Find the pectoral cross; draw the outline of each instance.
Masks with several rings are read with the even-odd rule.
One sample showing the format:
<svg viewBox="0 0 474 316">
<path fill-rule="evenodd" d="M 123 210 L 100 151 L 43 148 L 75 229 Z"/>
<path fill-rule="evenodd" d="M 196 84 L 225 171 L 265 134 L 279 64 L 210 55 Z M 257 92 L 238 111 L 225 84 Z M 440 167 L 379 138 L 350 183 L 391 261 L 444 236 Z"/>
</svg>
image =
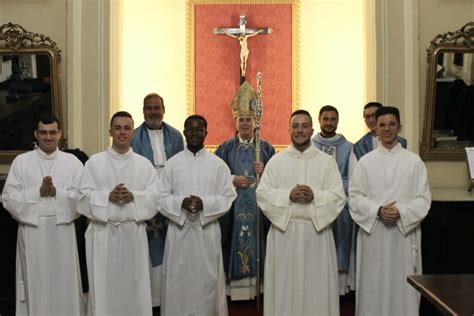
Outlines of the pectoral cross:
<svg viewBox="0 0 474 316">
<path fill-rule="evenodd" d="M 241 15 L 239 21 L 239 28 L 214 28 L 214 34 L 223 35 L 229 36 L 238 40 L 241 48 L 240 53 L 240 75 L 241 85 L 245 81 L 245 77 L 248 57 L 250 51 L 249 50 L 247 44 L 247 39 L 261 34 L 268 34 L 272 33 L 272 29 L 268 27 L 260 28 L 246 28 L 246 19 L 245 15 Z"/>
</svg>

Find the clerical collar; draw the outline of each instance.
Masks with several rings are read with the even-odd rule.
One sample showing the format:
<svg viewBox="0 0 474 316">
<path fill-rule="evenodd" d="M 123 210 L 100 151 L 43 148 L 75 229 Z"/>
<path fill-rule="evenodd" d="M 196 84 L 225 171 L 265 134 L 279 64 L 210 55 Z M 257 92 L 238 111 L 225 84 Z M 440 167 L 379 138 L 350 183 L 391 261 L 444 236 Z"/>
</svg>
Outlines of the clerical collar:
<svg viewBox="0 0 474 316">
<path fill-rule="evenodd" d="M 51 159 L 51 160 L 56 158 L 58 154 L 59 150 L 57 147 L 56 149 L 53 153 L 49 154 L 46 153 L 38 147 L 37 150 L 38 155 L 42 158 L 47 159 Z"/>
<path fill-rule="evenodd" d="M 162 123 L 159 128 L 154 129 L 149 127 L 149 126 L 145 124 L 145 126 L 146 126 L 148 130 L 153 131 L 161 131 L 163 126 L 163 123 Z"/>
<path fill-rule="evenodd" d="M 150 128 L 147 129 L 149 133 L 150 132 L 156 134 L 163 133 L 163 130 L 161 129 L 148 129 Z"/>
<path fill-rule="evenodd" d="M 329 141 L 335 141 L 339 140 L 340 136 L 341 138 L 340 134 L 336 134 L 330 137 L 325 137 L 322 133 L 318 133 L 320 136 L 322 138 Z"/>
<path fill-rule="evenodd" d="M 254 138 L 253 136 L 250 140 L 246 140 L 242 138 L 241 139 L 240 133 L 238 136 L 240 144 L 241 143 L 247 143 L 245 144 L 253 143 Z"/>
</svg>

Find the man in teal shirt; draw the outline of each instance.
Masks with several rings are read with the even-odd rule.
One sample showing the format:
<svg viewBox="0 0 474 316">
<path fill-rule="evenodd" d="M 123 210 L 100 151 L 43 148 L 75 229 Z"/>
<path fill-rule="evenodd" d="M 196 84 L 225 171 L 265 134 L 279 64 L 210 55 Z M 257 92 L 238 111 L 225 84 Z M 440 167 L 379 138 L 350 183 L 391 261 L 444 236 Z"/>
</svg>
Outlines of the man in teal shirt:
<svg viewBox="0 0 474 316">
<path fill-rule="evenodd" d="M 164 102 L 162 97 L 156 93 L 151 93 L 144 97 L 143 113 L 145 121 L 139 127 L 135 129 L 135 133 L 131 143 L 134 152 L 146 157 L 154 166 L 158 176 L 160 175 L 167 160 L 177 153 L 184 149 L 182 136 L 179 131 L 163 121 L 165 110 Z M 161 271 L 168 220 L 159 213 L 147 223 L 147 233 L 149 245 L 152 295 L 153 306 L 160 306 Z"/>
</svg>

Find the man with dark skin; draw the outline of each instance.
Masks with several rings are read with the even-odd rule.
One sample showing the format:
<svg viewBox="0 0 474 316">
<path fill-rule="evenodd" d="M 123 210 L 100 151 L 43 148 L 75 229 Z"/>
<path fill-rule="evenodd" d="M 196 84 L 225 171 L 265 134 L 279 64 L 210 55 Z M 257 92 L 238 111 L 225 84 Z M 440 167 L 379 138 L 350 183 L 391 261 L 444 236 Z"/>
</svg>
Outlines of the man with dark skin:
<svg viewBox="0 0 474 316">
<path fill-rule="evenodd" d="M 208 133 L 203 120 L 197 119 L 191 119 L 185 127 L 184 133 L 186 140 L 187 145 L 187 149 L 195 155 L 199 151 L 204 148 L 204 140 Z M 199 196 L 191 195 L 188 197 L 184 198 L 182 205 L 183 208 L 187 210 L 193 214 L 195 214 L 203 209 L 202 199 Z"/>
<path fill-rule="evenodd" d="M 219 224 L 217 220 L 227 212 L 236 196 L 235 188 L 232 183 L 230 171 L 224 161 L 204 148 L 204 141 L 207 134 L 207 122 L 203 116 L 193 115 L 186 119 L 184 126 L 184 133 L 187 145 L 186 149 L 168 160 L 158 184 L 158 199 L 161 204 L 160 212 L 170 220 L 167 233 L 163 263 L 162 298 L 161 315 L 227 315 L 227 307 Z"/>
</svg>

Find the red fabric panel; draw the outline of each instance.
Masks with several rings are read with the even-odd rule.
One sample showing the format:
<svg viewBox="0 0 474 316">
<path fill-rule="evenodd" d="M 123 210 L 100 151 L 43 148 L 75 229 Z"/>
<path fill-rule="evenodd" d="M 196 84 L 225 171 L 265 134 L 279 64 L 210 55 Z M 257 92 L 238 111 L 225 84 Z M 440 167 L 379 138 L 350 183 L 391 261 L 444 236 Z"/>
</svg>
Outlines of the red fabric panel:
<svg viewBox="0 0 474 316">
<path fill-rule="evenodd" d="M 273 33 L 269 34 L 261 34 L 247 39 L 248 47 L 250 51 L 247 64 L 246 78 L 256 90 L 256 73 L 261 70 L 263 76 L 262 85 L 263 115 L 262 119 L 261 138 L 266 140 L 275 145 L 289 144 L 288 129 L 292 106 L 292 8 L 291 4 L 254 4 L 250 5 L 232 4 L 201 4 L 195 6 L 195 113 L 205 116 L 208 121 L 208 134 L 205 145 L 217 145 L 235 134 L 235 125 L 230 107 L 231 102 L 240 84 L 240 46 L 238 40 L 225 35 L 217 35 L 213 33 L 214 28 L 221 28 L 238 27 L 239 15 L 245 15 L 247 20 L 246 28 L 261 27 L 272 27 Z"/>
</svg>

